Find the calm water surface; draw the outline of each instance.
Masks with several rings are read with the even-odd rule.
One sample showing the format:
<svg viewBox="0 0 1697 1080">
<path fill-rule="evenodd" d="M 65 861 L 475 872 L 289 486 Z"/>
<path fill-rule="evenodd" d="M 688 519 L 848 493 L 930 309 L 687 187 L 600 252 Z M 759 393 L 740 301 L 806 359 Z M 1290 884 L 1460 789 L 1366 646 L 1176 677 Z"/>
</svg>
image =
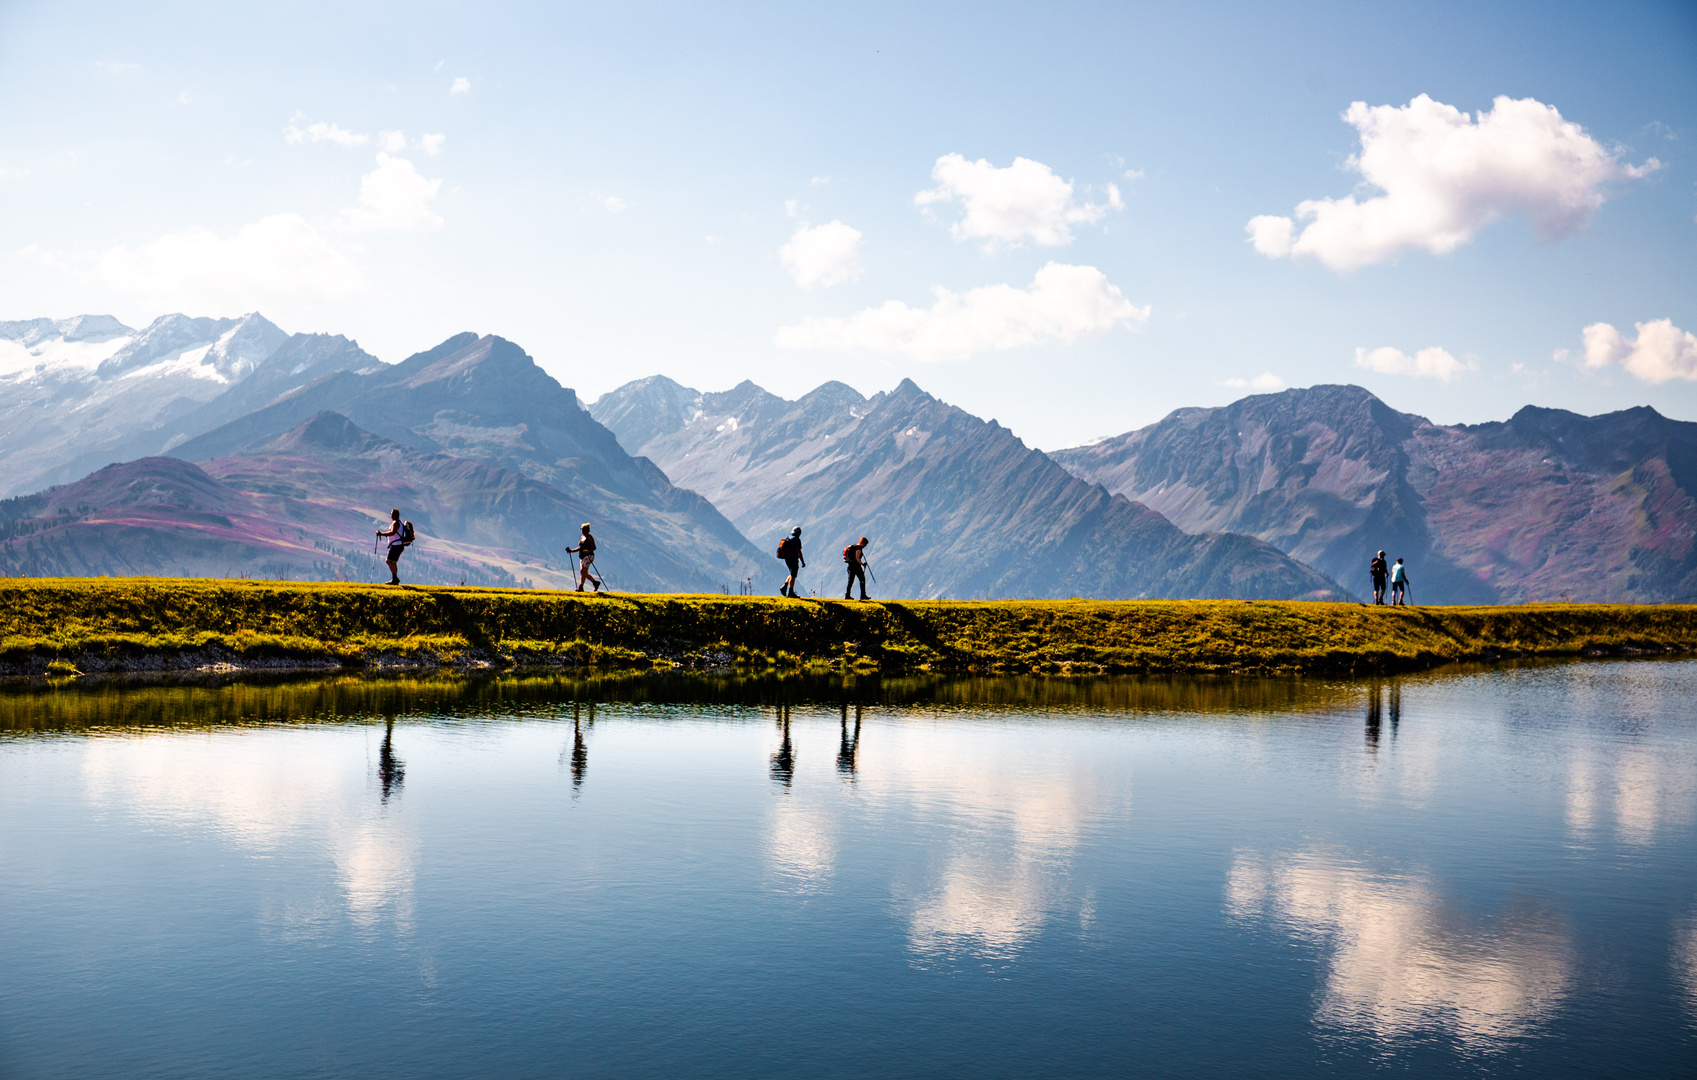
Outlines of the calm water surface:
<svg viewBox="0 0 1697 1080">
<path fill-rule="evenodd" d="M 1532 667 L 1364 683 L 1151 681 L 344 680 L 277 685 L 12 687 L 0 699 L 0 1077 L 650 1077 L 1697 1075 L 1697 662 L 1631 662 Z"/>
</svg>

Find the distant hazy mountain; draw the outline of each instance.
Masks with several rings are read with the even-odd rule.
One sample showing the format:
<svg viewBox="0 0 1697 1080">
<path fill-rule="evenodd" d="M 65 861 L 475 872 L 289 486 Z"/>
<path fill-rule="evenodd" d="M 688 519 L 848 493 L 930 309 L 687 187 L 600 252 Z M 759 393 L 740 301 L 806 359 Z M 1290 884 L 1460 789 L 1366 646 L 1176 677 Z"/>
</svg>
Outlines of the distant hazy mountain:
<svg viewBox="0 0 1697 1080">
<path fill-rule="evenodd" d="M 1697 593 L 1697 424 L 1669 420 L 1647 407 L 1592 418 L 1528 406 L 1505 423 L 1446 427 L 1392 409 L 1359 386 L 1321 386 L 1247 398 L 1224 408 L 1179 410 L 1154 425 L 1105 441 L 1051 455 L 1075 474 L 1154 507 L 1184 529 L 1226 529 L 1254 534 L 1358 590 L 1367 589 L 1367 561 L 1379 547 L 1408 560 L 1417 598 L 1430 602 L 1513 602 L 1529 600 L 1659 601 Z"/>
<path fill-rule="evenodd" d="M 403 579 L 414 583 L 571 586 L 571 572 L 559 540 L 593 517 L 613 583 L 623 590 L 650 591 L 717 587 L 697 567 L 671 557 L 645 514 L 624 520 L 511 470 L 477 461 L 415 450 L 363 431 L 339 414 L 321 413 L 251 451 L 197 465 L 160 456 L 108 467 L 82 480 L 35 495 L 0 502 L 0 574 L 130 574 L 368 580 L 387 576 L 374 552 L 374 532 L 395 505 L 416 525 L 419 539 L 403 559 Z"/>
<path fill-rule="evenodd" d="M 597 401 L 590 410 L 632 451 L 653 459 L 677 483 L 704 494 L 761 547 L 765 563 L 760 583 L 775 587 L 782 570 L 771 552 L 793 526 L 802 525 L 810 566 L 803 583 L 828 596 L 844 584 L 840 550 L 863 534 L 874 538 L 870 553 L 879 595 L 890 597 L 1329 597 L 1342 595 L 1336 584 L 1256 539 L 1226 534 L 1188 536 L 1150 509 L 1078 480 L 1006 431 L 927 395 L 910 381 L 868 400 L 841 383 L 828 383 L 793 403 L 746 382 L 728 392 L 703 394 L 657 376 L 628 384 Z"/>
<path fill-rule="evenodd" d="M 56 322 L 44 319 L 0 324 L 0 496 L 33 490 L 79 477 L 104 464 L 152 454 L 317 379 L 336 366 L 366 366 L 377 362 L 343 339 L 301 335 L 293 339 L 257 313 L 234 319 L 210 319 L 168 314 L 138 333 L 108 316 L 85 316 Z"/>
<path fill-rule="evenodd" d="M 653 463 L 627 454 L 614 436 L 581 408 L 574 392 L 563 387 L 511 341 L 467 333 L 397 364 L 341 371 L 170 449 L 172 456 L 198 461 L 259 452 L 284 433 L 324 411 L 335 411 L 367 431 L 414 450 L 485 462 L 542 483 L 584 506 L 583 518 L 626 531 L 602 540 L 602 564 L 629 587 L 720 589 L 766 567 L 758 552 L 705 498 L 673 485 Z M 578 521 L 552 535 L 553 552 L 575 542 Z"/>
</svg>

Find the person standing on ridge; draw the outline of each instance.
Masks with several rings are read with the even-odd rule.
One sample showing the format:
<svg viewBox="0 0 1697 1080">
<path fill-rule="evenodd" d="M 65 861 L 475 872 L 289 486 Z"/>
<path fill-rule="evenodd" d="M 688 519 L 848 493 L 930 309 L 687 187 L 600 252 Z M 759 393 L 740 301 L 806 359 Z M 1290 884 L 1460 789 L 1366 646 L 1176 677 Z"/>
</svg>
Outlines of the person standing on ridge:
<svg viewBox="0 0 1697 1080">
<path fill-rule="evenodd" d="M 414 528 L 411 521 L 401 521 L 400 512 L 397 508 L 391 510 L 391 524 L 387 530 L 380 530 L 375 534 L 379 537 L 390 537 L 386 561 L 391 573 L 390 585 L 401 585 L 398 575 L 398 563 L 403 551 L 414 541 Z"/>
<path fill-rule="evenodd" d="M 1378 605 L 1383 605 L 1388 570 L 1385 551 L 1380 550 L 1370 563 L 1370 573 L 1373 585 L 1373 604 Z"/>
<path fill-rule="evenodd" d="M 567 548 L 568 554 L 577 554 L 579 558 L 579 572 L 576 591 L 583 591 L 585 581 L 592 583 L 597 594 L 601 589 L 602 581 L 591 573 L 591 568 L 595 558 L 596 542 L 591 533 L 591 523 L 584 523 L 581 527 L 581 538 L 579 546 Z"/>
<path fill-rule="evenodd" d="M 1391 570 L 1391 578 L 1392 606 L 1406 606 L 1406 593 L 1409 580 L 1403 560 L 1400 556 Z"/>
<path fill-rule="evenodd" d="M 778 549 L 778 556 L 787 566 L 789 573 L 787 578 L 780 590 L 780 594 L 792 598 L 798 598 L 795 588 L 799 570 L 806 566 L 802 551 L 801 534 L 802 530 L 799 526 L 793 529 L 792 535 L 781 542 Z"/>
<path fill-rule="evenodd" d="M 869 599 L 866 588 L 865 549 L 869 542 L 868 537 L 862 536 L 857 544 L 852 544 L 844 549 L 843 558 L 847 564 L 848 580 L 845 589 L 845 600 L 852 599 L 851 593 L 857 578 L 860 586 L 860 600 L 864 601 Z"/>
</svg>

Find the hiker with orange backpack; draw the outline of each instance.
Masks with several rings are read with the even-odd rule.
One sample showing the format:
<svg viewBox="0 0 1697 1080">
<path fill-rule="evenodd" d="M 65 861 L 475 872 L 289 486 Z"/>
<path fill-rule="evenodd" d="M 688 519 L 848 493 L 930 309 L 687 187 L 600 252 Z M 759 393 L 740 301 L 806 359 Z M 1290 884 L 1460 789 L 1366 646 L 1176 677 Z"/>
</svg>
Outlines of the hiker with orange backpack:
<svg viewBox="0 0 1697 1080">
<path fill-rule="evenodd" d="M 852 599 L 852 592 L 855 582 L 859 580 L 860 592 L 860 600 L 867 601 L 865 550 L 870 540 L 863 535 L 857 544 L 852 544 L 843 550 L 843 560 L 847 564 L 848 580 L 845 590 L 845 600 Z"/>
<path fill-rule="evenodd" d="M 786 564 L 789 574 L 780 590 L 780 595 L 797 598 L 795 587 L 799 569 L 806 566 L 802 552 L 801 529 L 798 525 L 790 536 L 781 541 L 777 549 L 777 557 Z"/>
</svg>

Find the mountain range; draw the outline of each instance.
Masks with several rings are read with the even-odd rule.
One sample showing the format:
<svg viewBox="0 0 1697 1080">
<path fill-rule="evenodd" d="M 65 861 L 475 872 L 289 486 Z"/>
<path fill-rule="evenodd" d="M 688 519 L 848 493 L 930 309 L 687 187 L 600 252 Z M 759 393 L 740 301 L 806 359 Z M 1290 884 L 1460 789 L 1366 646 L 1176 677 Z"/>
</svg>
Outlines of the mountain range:
<svg viewBox="0 0 1697 1080">
<path fill-rule="evenodd" d="M 707 394 L 659 376 L 632 381 L 588 406 L 504 338 L 462 333 L 397 364 L 383 363 L 343 336 L 287 333 L 254 312 L 233 320 L 167 315 L 137 331 L 108 316 L 0 323 L 0 497 L 0 573 L 228 574 L 357 579 L 374 573 L 368 538 L 390 506 L 401 506 L 422 536 L 403 564 L 410 581 L 567 585 L 577 522 L 594 521 L 611 584 L 629 590 L 727 590 L 735 581 L 773 592 L 783 572 L 771 551 L 798 524 L 811 560 L 802 585 L 828 596 L 844 578 L 838 550 L 869 535 L 876 595 L 891 597 L 1207 597 L 1343 599 L 1366 592 L 1366 559 L 1380 547 L 1407 560 L 1420 602 L 1657 601 L 1697 596 L 1697 426 L 1641 408 L 1594 418 L 1529 406 L 1502 423 L 1444 426 L 1393 409 L 1359 386 L 1324 386 L 1253 396 L 1221 408 L 1179 410 L 1155 424 L 1091 445 L 1043 454 L 1006 429 L 932 397 L 910 381 L 870 397 L 832 381 L 791 402 L 750 383 Z"/>
<path fill-rule="evenodd" d="M 727 392 L 703 394 L 660 376 L 633 382 L 600 398 L 590 410 L 630 451 L 651 459 L 676 482 L 701 493 L 767 551 L 799 524 L 814 555 L 810 584 L 827 596 L 846 578 L 838 550 L 864 535 L 874 538 L 869 552 L 880 595 L 908 597 L 1271 597 L 1343 598 L 1337 584 L 1252 537 L 1220 532 L 1189 536 L 1147 507 L 1076 478 L 997 424 L 937 400 L 906 379 L 895 390 L 866 398 L 842 383 L 828 383 L 792 402 L 745 382 Z"/>
<path fill-rule="evenodd" d="M 1088 446 L 1054 452 L 1053 458 L 1075 474 L 1152 507 L 1186 530 L 1224 529 L 1249 533 L 1359 590 L 1367 585 L 1367 561 L 1378 548 L 1406 559 L 1418 599 L 1433 603 L 1510 603 L 1568 598 L 1605 602 L 1656 602 L 1697 595 L 1697 424 L 1667 419 L 1647 406 L 1595 417 L 1528 406 L 1505 422 L 1447 426 L 1394 410 L 1360 386 L 1318 386 L 1246 398 L 1223 408 L 1178 410 L 1155 424 Z"/>
</svg>

